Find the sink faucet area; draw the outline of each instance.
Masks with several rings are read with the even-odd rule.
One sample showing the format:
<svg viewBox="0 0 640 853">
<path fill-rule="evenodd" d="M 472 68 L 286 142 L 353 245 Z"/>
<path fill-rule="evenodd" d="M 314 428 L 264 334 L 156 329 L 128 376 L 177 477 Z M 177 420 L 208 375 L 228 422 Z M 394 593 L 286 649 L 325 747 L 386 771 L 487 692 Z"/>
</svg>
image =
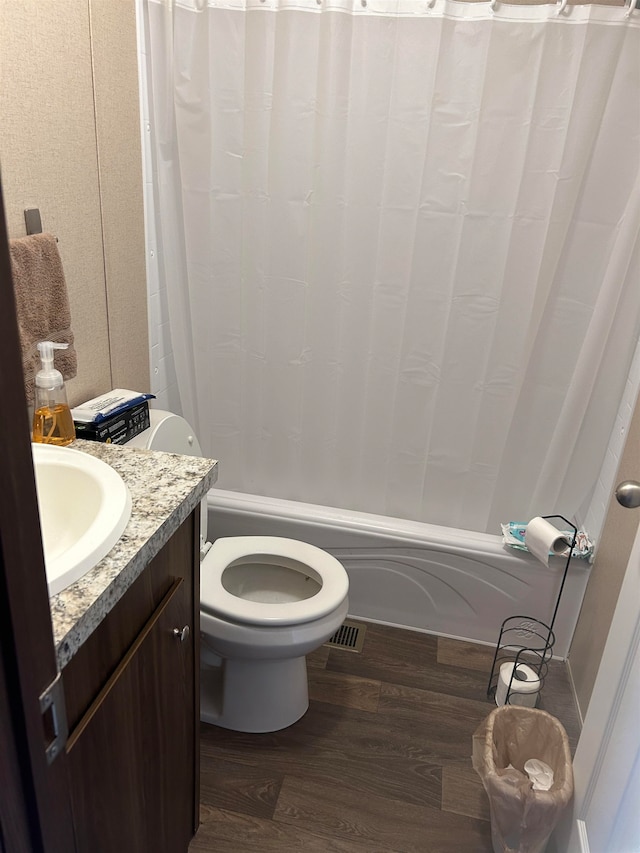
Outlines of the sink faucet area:
<svg viewBox="0 0 640 853">
<path fill-rule="evenodd" d="M 106 556 L 122 535 L 129 521 L 132 503 L 129 489 L 119 474 L 103 461 L 74 449 L 46 444 L 33 444 L 32 449 L 49 595 L 53 596 L 65 589 L 80 578 Z"/>
</svg>

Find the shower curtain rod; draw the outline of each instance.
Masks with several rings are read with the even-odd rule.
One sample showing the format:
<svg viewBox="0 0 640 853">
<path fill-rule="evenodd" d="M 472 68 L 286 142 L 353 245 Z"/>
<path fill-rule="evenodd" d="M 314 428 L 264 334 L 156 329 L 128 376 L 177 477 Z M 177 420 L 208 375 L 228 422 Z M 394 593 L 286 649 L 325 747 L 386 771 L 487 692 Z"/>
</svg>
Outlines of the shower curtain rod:
<svg viewBox="0 0 640 853">
<path fill-rule="evenodd" d="M 283 7 L 316 12 L 320 12 L 324 9 L 357 14 L 392 14 L 402 16 L 419 16 L 427 12 L 436 11 L 436 7 L 475 7 L 477 14 L 488 7 L 492 15 L 497 12 L 508 6 L 511 14 L 516 10 L 528 9 L 533 7 L 541 9 L 541 4 L 533 2 L 519 2 L 515 4 L 506 0 L 443 0 L 425 0 L 421 2 L 414 0 L 396 0 L 395 4 L 386 0 L 284 0 L 221 0 L 174 0 L 179 5 L 202 10 L 208 6 L 242 10 L 252 8 L 278 11 Z M 574 2 L 567 0 L 558 0 L 542 5 L 550 7 L 549 14 L 569 20 L 575 16 L 576 11 L 591 8 L 605 9 L 614 12 L 620 9 L 625 19 L 631 18 L 634 11 L 640 9 L 640 0 L 620 0 L 614 5 L 610 3 L 585 0 Z M 166 2 L 166 0 L 150 0 L 150 2 Z"/>
</svg>

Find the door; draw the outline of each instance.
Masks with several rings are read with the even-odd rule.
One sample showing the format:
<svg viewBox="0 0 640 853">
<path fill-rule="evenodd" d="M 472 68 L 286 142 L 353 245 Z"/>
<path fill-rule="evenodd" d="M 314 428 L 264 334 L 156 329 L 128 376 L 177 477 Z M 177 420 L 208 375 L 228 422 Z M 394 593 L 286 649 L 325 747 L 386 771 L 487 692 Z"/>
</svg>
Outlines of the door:
<svg viewBox="0 0 640 853">
<path fill-rule="evenodd" d="M 0 748 L 0 848 L 13 853 L 48 851 L 66 853 L 75 850 L 64 751 L 49 765 L 45 752 L 50 736 L 40 709 L 40 696 L 56 677 L 57 670 L 37 506 L 22 370 L 2 194 L 0 182 L 0 399 L 3 403 L 0 418 L 0 719 L 2 744 Z"/>
<path fill-rule="evenodd" d="M 568 853 L 640 853 L 640 727 L 637 722 L 640 705 L 640 530 L 639 526 L 631 554 L 574 760 L 575 786 L 575 801 L 572 821 L 569 827 Z"/>
</svg>

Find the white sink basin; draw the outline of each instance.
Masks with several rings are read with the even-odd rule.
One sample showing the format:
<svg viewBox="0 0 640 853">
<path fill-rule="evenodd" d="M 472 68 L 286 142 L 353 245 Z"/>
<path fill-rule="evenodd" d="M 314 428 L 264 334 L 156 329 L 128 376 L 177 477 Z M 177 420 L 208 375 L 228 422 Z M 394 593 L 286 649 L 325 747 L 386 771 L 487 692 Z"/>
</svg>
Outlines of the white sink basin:
<svg viewBox="0 0 640 853">
<path fill-rule="evenodd" d="M 32 447 L 49 595 L 55 595 L 76 581 L 105 557 L 121 536 L 129 520 L 131 512 L 131 499 L 128 488 L 118 473 L 99 459 L 69 448 L 33 443 Z"/>
</svg>

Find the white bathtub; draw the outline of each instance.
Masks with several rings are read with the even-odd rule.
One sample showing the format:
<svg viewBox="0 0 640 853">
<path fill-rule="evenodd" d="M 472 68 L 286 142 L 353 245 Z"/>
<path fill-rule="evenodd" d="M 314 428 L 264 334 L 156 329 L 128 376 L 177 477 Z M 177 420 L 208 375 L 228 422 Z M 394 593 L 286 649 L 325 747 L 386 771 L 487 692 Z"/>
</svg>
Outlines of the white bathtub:
<svg viewBox="0 0 640 853">
<path fill-rule="evenodd" d="M 350 579 L 350 613 L 353 617 L 478 642 L 495 644 L 502 621 L 508 616 L 523 615 L 550 622 L 566 560 L 554 557 L 548 569 L 527 554 L 505 548 L 499 536 L 307 504 L 213 489 L 208 494 L 209 539 L 240 535 L 278 535 L 303 540 L 328 550 L 344 564 Z M 589 574 L 587 562 L 573 559 L 555 624 L 556 643 L 553 651 L 557 657 L 566 658 Z"/>
</svg>

